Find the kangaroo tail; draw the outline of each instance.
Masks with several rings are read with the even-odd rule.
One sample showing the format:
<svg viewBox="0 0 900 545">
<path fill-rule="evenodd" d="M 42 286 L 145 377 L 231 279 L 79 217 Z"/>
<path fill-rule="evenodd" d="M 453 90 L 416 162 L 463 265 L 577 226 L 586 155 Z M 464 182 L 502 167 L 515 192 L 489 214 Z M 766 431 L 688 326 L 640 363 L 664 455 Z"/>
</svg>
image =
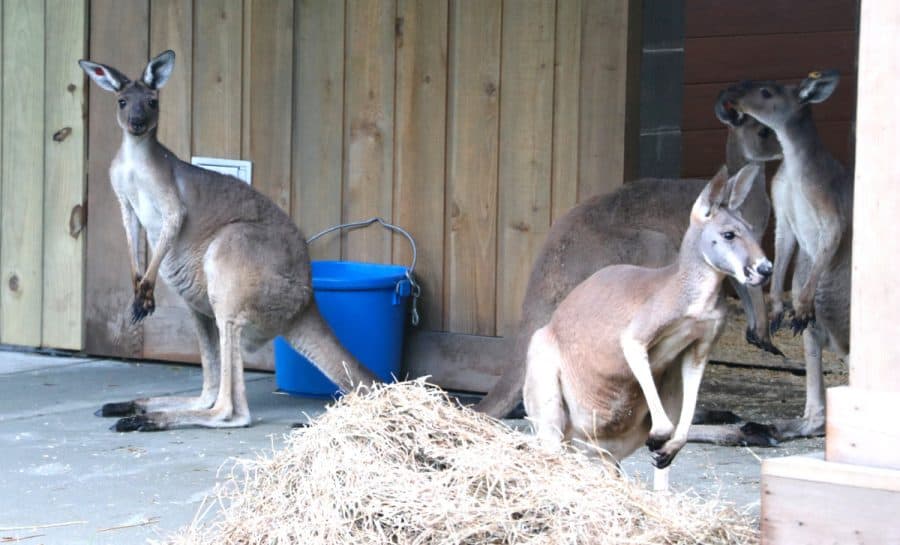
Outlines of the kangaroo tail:
<svg viewBox="0 0 900 545">
<path fill-rule="evenodd" d="M 369 385 L 381 380 L 366 368 L 340 344 L 329 325 L 322 317 L 314 299 L 296 321 L 291 329 L 285 337 L 296 351 L 305 357 L 344 392 L 349 392 L 360 384 Z"/>
<path fill-rule="evenodd" d="M 491 390 L 473 408 L 495 418 L 504 418 L 514 410 L 522 400 L 522 393 L 525 382 L 526 371 L 525 360 L 525 352 L 528 340 L 523 343 L 521 330 L 528 329 L 520 326 L 520 331 L 516 334 L 511 358 L 507 361 L 504 369 L 500 377 Z M 533 331 L 528 331 L 529 337 Z"/>
</svg>

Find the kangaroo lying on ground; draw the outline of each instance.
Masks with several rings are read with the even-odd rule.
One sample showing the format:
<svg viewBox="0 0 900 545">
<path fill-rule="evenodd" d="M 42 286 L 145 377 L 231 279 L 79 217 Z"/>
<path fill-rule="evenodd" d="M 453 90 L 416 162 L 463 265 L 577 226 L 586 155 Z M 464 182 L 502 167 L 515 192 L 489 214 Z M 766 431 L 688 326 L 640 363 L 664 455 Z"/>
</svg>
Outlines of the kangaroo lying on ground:
<svg viewBox="0 0 900 545">
<path fill-rule="evenodd" d="M 772 197 L 775 216 L 775 266 L 770 293 L 772 302 L 771 325 L 773 331 L 779 328 L 783 319 L 783 287 L 788 267 L 799 244 L 795 274 L 792 281 L 793 313 L 791 326 L 795 334 L 803 330 L 807 383 L 806 409 L 802 420 L 787 421 L 776 424 L 782 436 L 802 436 L 825 433 L 825 391 L 821 357 L 822 348 L 828 345 L 842 357 L 849 356 L 852 240 L 853 175 L 838 162 L 822 143 L 812 118 L 811 105 L 828 99 L 837 87 L 840 78 L 835 71 L 813 72 L 798 85 L 784 85 L 767 81 L 742 82 L 723 91 L 719 99 L 739 116 L 749 116 L 767 125 L 775 132 L 784 151 L 784 160 L 772 181 Z"/>
<path fill-rule="evenodd" d="M 525 407 L 541 443 L 555 449 L 564 440 L 579 439 L 604 448 L 618 462 L 646 442 L 652 452 L 654 467 L 665 468 L 686 443 L 704 367 L 711 347 L 722 329 L 727 312 L 721 285 L 727 275 L 746 285 L 759 286 L 772 273 L 772 265 L 765 257 L 749 224 L 742 219 L 738 211 L 762 167 L 751 163 L 730 180 L 724 167 L 707 185 L 690 210 L 690 224 L 685 233 L 675 263 L 658 269 L 617 264 L 601 269 L 574 288 L 553 313 L 548 324 L 535 332 L 528 347 L 524 393 Z M 671 423 L 680 409 L 676 427 Z"/>
<path fill-rule="evenodd" d="M 574 287 L 600 268 L 615 264 L 629 264 L 650 267 L 659 267 L 673 262 L 686 229 L 691 207 L 708 181 L 696 179 L 645 179 L 628 183 L 612 193 L 596 196 L 575 207 L 552 226 L 533 267 L 523 302 L 522 317 L 512 341 L 511 358 L 498 381 L 475 408 L 499 418 L 511 412 L 521 399 L 524 381 L 526 348 L 535 330 L 547 323 L 553 310 Z M 726 155 L 729 172 L 733 174 L 750 161 L 767 161 L 781 159 L 781 148 L 771 130 L 747 116 L 740 117 L 717 102 L 715 112 L 729 127 Z M 748 321 L 747 341 L 771 352 L 781 354 L 770 341 L 765 305 L 761 288 L 748 288 L 733 282 L 741 298 Z M 762 427 L 753 426 L 743 429 L 737 428 L 694 427 L 691 440 L 736 444 L 745 443 L 768 445 L 774 440 Z M 758 242 L 766 228 L 770 212 L 769 198 L 766 189 L 764 173 L 761 168 L 742 207 L 742 215 L 752 227 Z"/>
<path fill-rule="evenodd" d="M 103 416 L 123 416 L 113 428 L 118 431 L 152 431 L 184 426 L 229 427 L 248 426 L 251 422 L 243 377 L 242 346 L 252 350 L 281 334 L 343 390 L 377 380 L 339 344 L 316 307 L 311 286 L 309 259 L 305 239 L 290 218 L 278 206 L 240 180 L 183 162 L 157 141 L 158 93 L 172 72 L 175 54 L 169 50 L 150 60 L 141 77 L 133 82 L 115 68 L 84 60 L 78 62 L 89 77 L 103 89 L 115 93 L 118 104 L 117 121 L 123 132 L 122 143 L 110 167 L 111 184 L 119 201 L 130 254 L 134 288 L 133 321 L 138 322 L 155 311 L 154 288 L 158 273 L 183 299 L 193 316 L 199 340 L 204 383 L 200 397 L 161 397 L 106 404 L 98 413 Z M 138 241 L 143 226 L 153 253 L 145 272 L 141 272 Z"/>
</svg>

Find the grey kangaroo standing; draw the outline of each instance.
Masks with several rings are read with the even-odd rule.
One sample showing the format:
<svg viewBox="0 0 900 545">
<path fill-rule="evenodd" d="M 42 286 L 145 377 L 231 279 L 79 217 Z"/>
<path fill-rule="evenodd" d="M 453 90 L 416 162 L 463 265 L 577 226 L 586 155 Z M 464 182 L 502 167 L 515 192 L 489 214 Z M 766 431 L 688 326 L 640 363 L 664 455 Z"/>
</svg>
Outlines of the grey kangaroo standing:
<svg viewBox="0 0 900 545">
<path fill-rule="evenodd" d="M 655 267 L 671 264 L 675 259 L 680 242 L 688 226 L 688 215 L 692 205 L 708 182 L 700 179 L 644 179 L 628 183 L 610 194 L 596 196 L 573 208 L 552 226 L 533 267 L 522 306 L 522 317 L 512 341 L 511 357 L 498 381 L 476 408 L 498 418 L 511 412 L 521 399 L 524 381 L 526 348 L 535 330 L 547 323 L 552 312 L 574 287 L 600 268 L 615 264 L 628 264 Z M 781 159 L 781 149 L 772 131 L 749 117 L 739 118 L 717 102 L 715 112 L 729 127 L 726 155 L 729 173 L 734 174 L 748 162 L 762 162 Z M 781 353 L 771 344 L 764 301 L 761 288 L 736 285 L 736 290 L 741 297 L 748 321 L 747 335 L 748 341 L 773 353 Z M 764 172 L 759 169 L 741 211 L 752 228 L 756 240 L 760 240 L 767 226 L 770 210 Z M 691 439 L 728 443 L 770 444 L 772 439 L 759 428 L 732 429 L 704 430 L 696 427 L 692 432 L 704 432 Z"/>
<path fill-rule="evenodd" d="M 772 182 L 772 197 L 775 216 L 775 266 L 770 293 L 772 302 L 771 323 L 773 330 L 780 327 L 784 314 L 783 291 L 786 274 L 798 246 L 796 271 L 792 282 L 793 314 L 791 326 L 795 333 L 803 331 L 807 381 L 806 408 L 802 419 L 779 423 L 780 434 L 789 437 L 824 433 L 825 419 L 825 392 L 821 358 L 821 350 L 828 345 L 841 356 L 849 356 L 853 175 L 839 163 L 823 145 L 813 120 L 811 105 L 828 99 L 837 87 L 840 78 L 835 71 L 813 72 L 797 85 L 785 85 L 768 81 L 743 82 L 722 92 L 720 99 L 740 116 L 750 116 L 772 128 L 784 151 L 784 159 Z"/>
<path fill-rule="evenodd" d="M 674 263 L 659 269 L 617 264 L 601 269 L 574 288 L 553 313 L 548 324 L 535 332 L 528 347 L 524 393 L 525 406 L 540 442 L 554 449 L 564 440 L 579 439 L 604 448 L 617 462 L 646 442 L 652 453 L 655 467 L 666 468 L 687 440 L 703 372 L 711 347 L 722 330 L 727 312 L 721 285 L 726 275 L 745 285 L 758 286 L 770 276 L 773 265 L 767 260 L 750 225 L 737 212 L 762 168 L 754 164 L 745 166 L 730 180 L 724 167 L 706 186 L 689 212 L 690 221 Z"/>
<path fill-rule="evenodd" d="M 97 412 L 103 416 L 123 416 L 114 427 L 117 431 L 152 431 L 184 426 L 233 427 L 250 425 L 251 419 L 245 392 L 241 347 L 255 348 L 282 334 L 342 389 L 377 380 L 341 346 L 317 310 L 312 291 L 308 253 L 303 236 L 291 220 L 278 206 L 240 180 L 184 163 L 156 140 L 159 111 L 158 94 L 173 70 L 175 54 L 168 50 L 149 61 L 141 77 L 133 82 L 115 68 L 84 60 L 78 62 L 89 77 L 103 89 L 115 93 L 117 101 L 117 121 L 123 132 L 122 143 L 110 167 L 110 181 L 120 204 L 131 260 L 135 297 L 132 309 L 133 321 L 140 321 L 154 311 L 154 288 L 158 275 L 183 298 L 193 317 L 199 339 L 204 383 L 200 397 L 161 397 L 106 404 Z M 138 245 L 141 227 L 146 231 L 152 255 L 146 270 L 141 272 Z"/>
</svg>

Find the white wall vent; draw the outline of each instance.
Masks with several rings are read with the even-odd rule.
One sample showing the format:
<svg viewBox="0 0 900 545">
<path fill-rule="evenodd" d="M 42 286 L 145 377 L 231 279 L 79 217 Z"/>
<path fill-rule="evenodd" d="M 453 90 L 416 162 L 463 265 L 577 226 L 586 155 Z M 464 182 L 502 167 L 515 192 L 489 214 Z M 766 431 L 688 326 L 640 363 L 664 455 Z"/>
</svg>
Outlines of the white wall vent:
<svg viewBox="0 0 900 545">
<path fill-rule="evenodd" d="M 193 156 L 191 160 L 192 164 L 200 167 L 219 172 L 239 178 L 249 185 L 252 185 L 252 165 L 251 161 L 206 157 Z"/>
</svg>

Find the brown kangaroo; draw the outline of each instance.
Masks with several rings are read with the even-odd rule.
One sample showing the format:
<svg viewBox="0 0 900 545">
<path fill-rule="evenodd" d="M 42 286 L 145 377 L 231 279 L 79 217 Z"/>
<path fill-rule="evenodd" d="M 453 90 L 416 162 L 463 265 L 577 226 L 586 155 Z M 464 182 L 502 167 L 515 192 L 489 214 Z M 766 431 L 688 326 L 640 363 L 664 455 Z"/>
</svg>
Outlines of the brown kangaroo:
<svg viewBox="0 0 900 545">
<path fill-rule="evenodd" d="M 687 441 L 703 371 L 712 345 L 722 330 L 727 312 L 721 284 L 727 275 L 744 284 L 757 287 L 769 277 L 773 267 L 761 249 L 751 226 L 742 219 L 738 211 L 762 168 L 751 163 L 730 180 L 724 167 L 700 194 L 690 212 L 690 223 L 685 233 L 675 263 L 661 268 L 614 265 L 601 269 L 574 288 L 553 313 L 548 324 L 535 332 L 528 347 L 524 393 L 525 407 L 541 443 L 555 449 L 564 440 L 578 439 L 602 448 L 618 462 L 646 442 L 652 453 L 654 467 L 665 468 Z"/>
<path fill-rule="evenodd" d="M 313 298 L 308 251 L 300 230 L 278 206 L 240 180 L 185 163 L 157 141 L 156 132 L 159 115 L 158 94 L 173 70 L 175 53 L 166 51 L 149 61 L 140 78 L 133 81 L 114 68 L 85 60 L 78 63 L 100 88 L 115 93 L 118 102 L 117 121 L 123 132 L 122 143 L 110 167 L 110 181 L 120 204 L 130 254 L 135 296 L 131 315 L 136 323 L 154 312 L 154 288 L 158 275 L 182 297 L 193 316 L 199 340 L 203 373 L 203 387 L 200 397 L 154 397 L 103 405 L 98 416 L 124 416 L 113 426 L 116 431 L 152 431 L 186 426 L 229 427 L 248 426 L 251 422 L 243 375 L 242 346 L 253 350 L 280 334 L 344 390 L 377 380 L 342 347 L 320 315 Z M 141 227 L 145 230 L 153 254 L 145 271 L 141 272 L 138 245 Z"/>
<path fill-rule="evenodd" d="M 823 434 L 825 421 L 825 392 L 821 358 L 822 347 L 829 346 L 842 357 L 849 357 L 852 240 L 853 174 L 838 162 L 822 143 L 813 120 L 811 105 L 828 99 L 837 87 L 840 76 L 833 70 L 812 73 L 797 85 L 785 85 L 768 81 L 742 82 L 723 91 L 719 99 L 738 116 L 749 116 L 767 125 L 775 132 L 784 151 L 784 159 L 772 182 L 772 196 L 775 219 L 775 266 L 770 293 L 772 302 L 771 323 L 773 331 L 780 327 L 784 315 L 783 288 L 788 267 L 796 252 L 797 263 L 792 281 L 793 313 L 791 326 L 795 334 L 803 330 L 807 383 L 806 408 L 802 419 L 777 423 L 780 435 L 790 437 Z"/>
<path fill-rule="evenodd" d="M 576 206 L 552 226 L 533 267 L 523 302 L 521 319 L 512 341 L 511 358 L 498 381 L 475 408 L 498 418 L 509 414 L 521 400 L 524 381 L 526 348 L 535 330 L 547 323 L 552 312 L 574 287 L 600 268 L 615 264 L 628 264 L 657 267 L 672 263 L 677 255 L 679 244 L 688 226 L 688 212 L 708 181 L 696 179 L 643 179 L 626 184 L 612 193 L 596 196 Z M 729 126 L 726 154 L 729 173 L 734 174 L 749 161 L 761 162 L 781 159 L 781 149 L 771 129 L 746 116 L 740 117 L 717 102 L 715 110 L 720 119 Z M 762 289 L 737 285 L 749 324 L 747 330 L 748 341 L 773 353 L 781 352 L 771 344 Z M 759 241 L 767 226 L 770 209 L 764 174 L 760 168 L 741 211 Z M 703 434 L 691 438 L 704 441 L 767 444 L 773 442 L 771 437 L 754 433 L 749 435 L 737 429 L 695 429 L 691 433 Z"/>
</svg>

